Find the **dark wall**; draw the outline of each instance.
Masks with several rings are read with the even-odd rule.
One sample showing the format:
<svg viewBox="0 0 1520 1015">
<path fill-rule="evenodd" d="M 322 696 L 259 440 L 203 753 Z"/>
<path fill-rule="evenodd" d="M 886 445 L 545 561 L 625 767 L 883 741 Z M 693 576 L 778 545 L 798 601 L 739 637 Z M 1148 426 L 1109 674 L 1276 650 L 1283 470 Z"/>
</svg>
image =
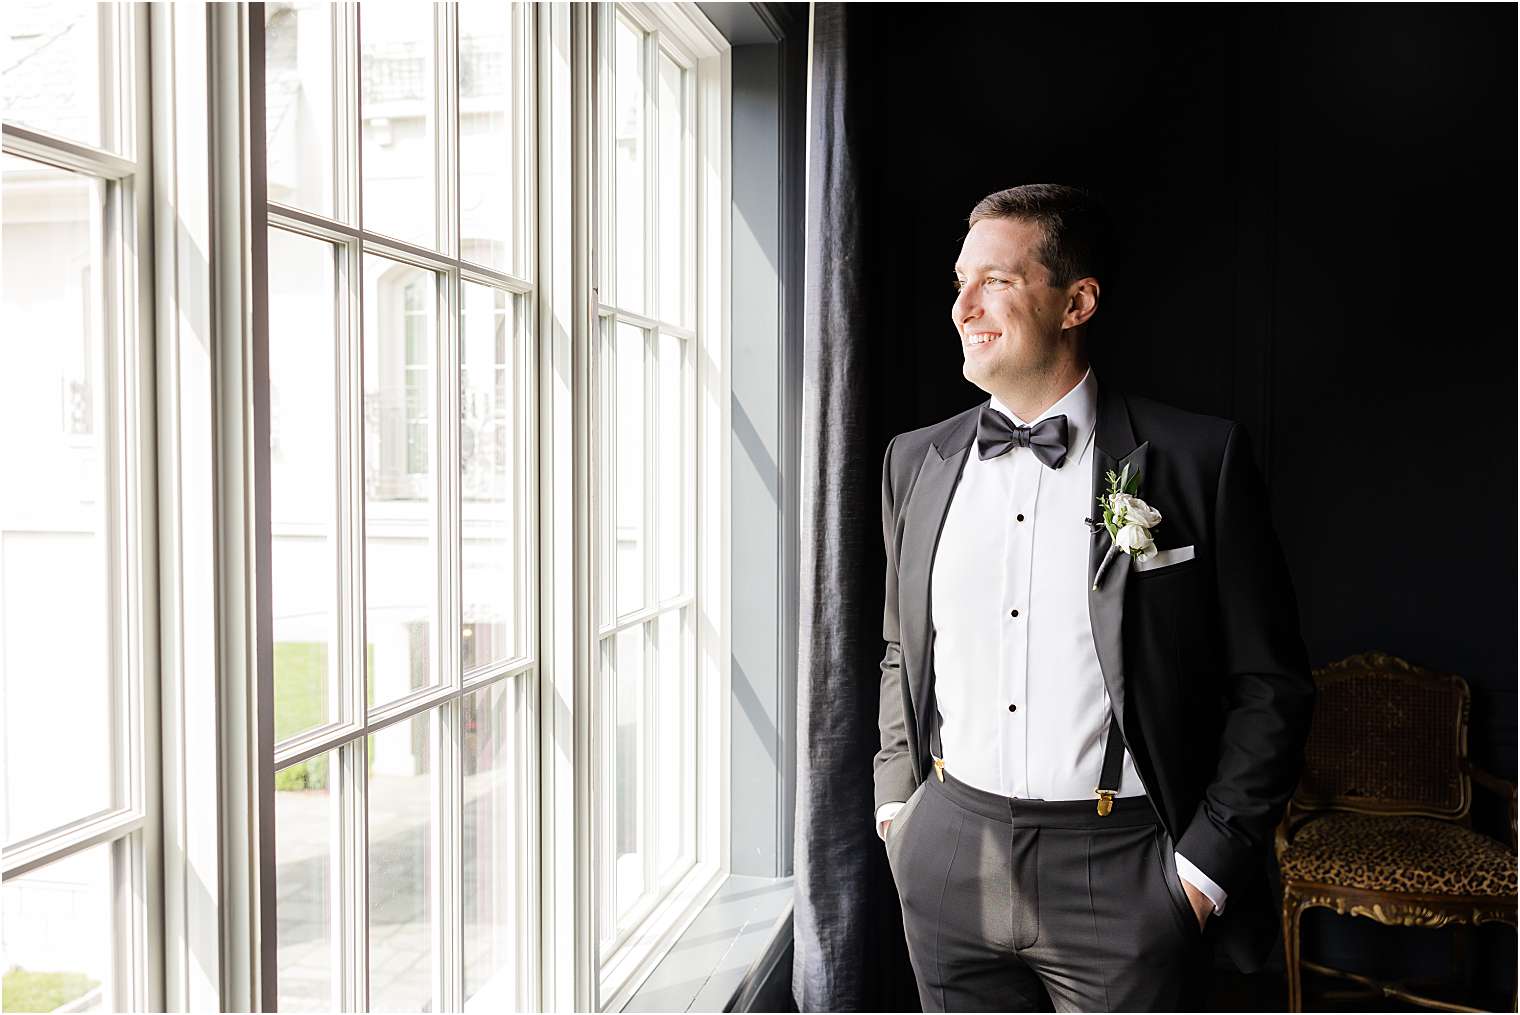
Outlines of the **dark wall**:
<svg viewBox="0 0 1520 1015">
<path fill-rule="evenodd" d="M 1106 6 L 902 5 L 877 8 L 870 197 L 878 210 L 867 252 L 882 283 L 872 318 L 878 448 L 893 434 L 944 418 L 986 397 L 960 376 L 961 352 L 950 319 L 952 267 L 972 204 L 987 192 L 1026 181 L 1082 183 L 1105 195 L 1124 240 L 1116 276 L 1104 286 L 1092 357 L 1100 375 L 1145 395 L 1247 423 L 1253 436 L 1296 587 L 1305 641 L 1316 666 L 1373 647 L 1467 678 L 1474 692 L 1471 750 L 1478 762 L 1509 778 L 1516 774 L 1516 461 L 1515 8 L 1511 6 Z"/>
<path fill-rule="evenodd" d="M 880 8 L 878 249 L 885 301 L 879 312 L 880 438 L 951 415 L 986 396 L 960 376 L 961 352 L 950 319 L 952 267 L 971 205 L 987 192 L 1021 182 L 1075 182 L 1095 188 L 1108 199 L 1123 241 L 1117 274 L 1104 290 L 1092 351 L 1096 370 L 1142 394 L 1247 423 L 1255 440 L 1298 595 L 1305 638 L 1316 665 L 1373 647 L 1467 677 L 1474 689 L 1473 754 L 1506 777 L 1516 773 L 1515 312 L 1515 8 L 1506 6 L 1205 7 L 941 5 Z"/>
</svg>

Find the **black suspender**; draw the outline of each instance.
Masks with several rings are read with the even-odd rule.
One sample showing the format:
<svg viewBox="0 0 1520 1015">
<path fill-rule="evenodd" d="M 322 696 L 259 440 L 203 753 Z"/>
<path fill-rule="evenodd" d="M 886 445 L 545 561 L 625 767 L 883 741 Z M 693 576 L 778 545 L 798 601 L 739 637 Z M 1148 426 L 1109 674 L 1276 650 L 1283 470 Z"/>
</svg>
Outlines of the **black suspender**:
<svg viewBox="0 0 1520 1015">
<path fill-rule="evenodd" d="M 1122 778 L 1123 741 L 1118 731 L 1118 722 L 1112 710 L 1110 712 L 1103 758 L 1099 780 L 1095 792 L 1098 797 L 1097 812 L 1100 816 L 1106 816 L 1112 811 L 1113 799 L 1119 790 Z"/>
</svg>

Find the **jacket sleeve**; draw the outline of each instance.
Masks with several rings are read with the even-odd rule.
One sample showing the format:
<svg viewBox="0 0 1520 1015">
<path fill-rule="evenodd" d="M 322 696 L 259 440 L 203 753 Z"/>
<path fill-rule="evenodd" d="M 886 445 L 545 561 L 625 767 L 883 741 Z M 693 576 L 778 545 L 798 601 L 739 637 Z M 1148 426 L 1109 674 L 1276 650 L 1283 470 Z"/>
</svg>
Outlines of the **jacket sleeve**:
<svg viewBox="0 0 1520 1015">
<path fill-rule="evenodd" d="M 1266 493 L 1244 429 L 1236 423 L 1227 437 L 1218 482 L 1215 507 L 1215 558 L 1226 702 L 1220 730 L 1216 769 L 1200 803 L 1176 848 L 1228 893 L 1236 892 L 1259 867 L 1263 851 L 1298 781 L 1316 693 L 1300 630 L 1296 600 L 1282 550 L 1271 524 Z"/>
<path fill-rule="evenodd" d="M 873 760 L 875 809 L 894 801 L 906 801 L 916 785 L 903 702 L 905 694 L 901 661 L 898 597 L 898 563 L 895 537 L 896 509 L 891 473 L 894 439 L 889 443 L 884 457 L 882 483 L 882 522 L 886 559 L 883 637 L 886 642 L 886 651 L 880 663 L 880 687 L 879 718 L 880 748 Z"/>
</svg>

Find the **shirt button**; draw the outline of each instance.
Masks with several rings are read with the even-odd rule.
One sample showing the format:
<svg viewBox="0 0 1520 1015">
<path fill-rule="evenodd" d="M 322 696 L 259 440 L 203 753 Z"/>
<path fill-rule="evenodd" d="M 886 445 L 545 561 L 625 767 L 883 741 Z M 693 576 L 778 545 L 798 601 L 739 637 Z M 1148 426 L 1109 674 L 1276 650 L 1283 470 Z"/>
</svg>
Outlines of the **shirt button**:
<svg viewBox="0 0 1520 1015">
<path fill-rule="evenodd" d="M 1017 521 L 1024 522 L 1025 517 L 1022 513 L 1018 513 L 1016 517 Z"/>
<path fill-rule="evenodd" d="M 1016 712 L 1017 708 L 1016 704 L 1009 703 L 1008 710 L 1011 712 Z"/>
<path fill-rule="evenodd" d="M 1015 618 L 1019 616 L 1019 610 L 1014 608 L 1011 612 L 1011 616 Z"/>
</svg>

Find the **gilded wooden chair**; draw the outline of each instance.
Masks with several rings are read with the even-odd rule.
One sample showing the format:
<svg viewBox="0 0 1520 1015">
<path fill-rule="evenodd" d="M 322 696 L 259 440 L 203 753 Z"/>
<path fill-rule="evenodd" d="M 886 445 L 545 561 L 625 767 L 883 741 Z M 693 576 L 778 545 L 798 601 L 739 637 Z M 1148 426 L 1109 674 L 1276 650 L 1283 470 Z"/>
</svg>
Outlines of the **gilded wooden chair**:
<svg viewBox="0 0 1520 1015">
<path fill-rule="evenodd" d="M 1476 769 L 1466 756 L 1470 693 L 1461 677 L 1430 672 L 1387 654 L 1369 651 L 1314 671 L 1318 694 L 1301 781 L 1278 828 L 1275 846 L 1283 882 L 1283 925 L 1289 1011 L 1302 1012 L 1302 968 L 1349 979 L 1378 994 L 1449 1012 L 1479 1010 L 1421 995 L 1399 983 L 1386 982 L 1303 960 L 1300 953 L 1300 919 L 1306 908 L 1323 907 L 1386 924 L 1427 927 L 1494 922 L 1516 925 L 1516 786 Z M 1474 783 L 1508 800 L 1509 845 L 1472 830 L 1470 809 Z"/>
</svg>

